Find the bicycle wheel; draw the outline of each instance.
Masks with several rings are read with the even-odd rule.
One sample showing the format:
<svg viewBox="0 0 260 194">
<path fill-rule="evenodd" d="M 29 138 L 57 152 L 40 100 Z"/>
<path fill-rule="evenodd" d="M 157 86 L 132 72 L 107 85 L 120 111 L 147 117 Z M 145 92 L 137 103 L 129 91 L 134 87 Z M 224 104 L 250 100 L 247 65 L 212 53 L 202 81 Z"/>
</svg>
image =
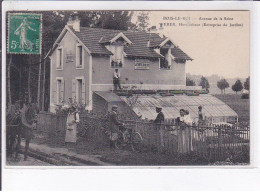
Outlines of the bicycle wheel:
<svg viewBox="0 0 260 194">
<path fill-rule="evenodd" d="M 124 141 L 122 135 L 119 135 L 118 139 L 115 141 L 115 148 L 118 149 L 123 149 L 124 147 Z"/>
<path fill-rule="evenodd" d="M 142 151 L 142 143 L 143 139 L 141 135 L 137 132 L 134 132 L 132 135 L 132 140 L 131 149 L 134 151 Z"/>
</svg>

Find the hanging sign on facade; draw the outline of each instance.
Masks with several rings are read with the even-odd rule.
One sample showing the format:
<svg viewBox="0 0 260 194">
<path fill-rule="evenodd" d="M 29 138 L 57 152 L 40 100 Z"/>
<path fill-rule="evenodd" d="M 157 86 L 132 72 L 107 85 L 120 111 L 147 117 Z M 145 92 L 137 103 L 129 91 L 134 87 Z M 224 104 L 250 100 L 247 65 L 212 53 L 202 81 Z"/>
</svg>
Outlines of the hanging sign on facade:
<svg viewBox="0 0 260 194">
<path fill-rule="evenodd" d="M 41 54 L 41 45 L 42 39 L 41 41 L 42 25 L 42 15 L 40 14 L 24 13 L 9 13 L 8 16 L 8 53 L 19 54 Z"/>
<path fill-rule="evenodd" d="M 66 54 L 66 63 L 74 62 L 75 55 L 73 55 L 72 51 L 68 51 Z"/>
<path fill-rule="evenodd" d="M 138 59 L 140 60 L 135 60 L 135 70 L 149 70 L 149 61 L 148 60 L 144 60 Z"/>
</svg>

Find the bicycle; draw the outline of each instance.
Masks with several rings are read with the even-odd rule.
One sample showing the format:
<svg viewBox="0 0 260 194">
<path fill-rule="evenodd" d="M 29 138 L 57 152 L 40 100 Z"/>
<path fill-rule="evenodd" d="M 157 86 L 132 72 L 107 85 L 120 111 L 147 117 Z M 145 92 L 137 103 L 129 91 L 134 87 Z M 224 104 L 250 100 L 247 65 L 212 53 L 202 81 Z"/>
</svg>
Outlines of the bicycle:
<svg viewBox="0 0 260 194">
<path fill-rule="evenodd" d="M 128 124 L 126 125 L 124 125 L 120 126 L 120 127 L 117 140 L 115 142 L 115 147 L 118 149 L 122 149 L 127 146 L 131 148 L 132 151 L 141 151 L 142 143 L 143 139 L 139 132 L 134 131 L 132 127 L 135 125 Z"/>
</svg>

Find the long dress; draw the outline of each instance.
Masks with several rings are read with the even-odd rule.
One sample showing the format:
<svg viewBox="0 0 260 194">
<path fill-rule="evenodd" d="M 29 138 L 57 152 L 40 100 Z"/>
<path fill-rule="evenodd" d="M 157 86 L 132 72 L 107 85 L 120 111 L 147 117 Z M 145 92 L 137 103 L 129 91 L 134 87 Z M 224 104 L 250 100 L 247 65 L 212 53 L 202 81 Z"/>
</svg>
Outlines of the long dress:
<svg viewBox="0 0 260 194">
<path fill-rule="evenodd" d="M 67 117 L 67 121 L 65 141 L 67 144 L 67 142 L 70 143 L 76 143 L 77 139 L 77 122 L 79 122 L 79 117 L 78 113 L 74 112 L 73 113 L 69 113 Z"/>
<path fill-rule="evenodd" d="M 193 151 L 192 140 L 191 133 L 191 129 L 192 128 L 188 127 L 192 125 L 192 122 L 189 116 L 190 115 L 185 115 L 184 117 L 180 117 L 181 124 L 179 129 L 178 130 L 178 152 L 182 154 L 187 153 L 191 151 Z"/>
</svg>

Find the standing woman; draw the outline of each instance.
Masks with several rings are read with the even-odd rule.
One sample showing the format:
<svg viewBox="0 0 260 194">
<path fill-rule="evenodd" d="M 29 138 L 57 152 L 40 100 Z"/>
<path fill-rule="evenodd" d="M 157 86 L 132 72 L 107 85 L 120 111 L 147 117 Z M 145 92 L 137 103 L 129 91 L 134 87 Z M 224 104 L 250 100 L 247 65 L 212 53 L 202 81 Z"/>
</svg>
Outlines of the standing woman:
<svg viewBox="0 0 260 194">
<path fill-rule="evenodd" d="M 178 147 L 178 152 L 182 154 L 186 153 L 187 151 L 187 145 L 185 143 L 185 134 L 184 129 L 185 131 L 185 125 L 184 121 L 185 111 L 184 109 L 180 109 L 180 117 L 177 118 L 177 123 L 178 127 L 177 131 L 177 135 L 178 141 L 177 139 Z"/>
<path fill-rule="evenodd" d="M 67 124 L 65 140 L 65 144 L 68 143 L 72 143 L 76 144 L 77 138 L 77 124 L 79 121 L 79 114 L 76 110 L 76 108 L 73 104 L 69 110 L 69 112 L 67 118 Z"/>
<path fill-rule="evenodd" d="M 193 145 L 192 141 L 194 137 L 194 132 L 191 126 L 192 126 L 192 120 L 191 118 L 188 110 L 185 110 L 184 123 L 186 124 L 185 131 L 185 139 L 187 146 L 187 151 L 189 152 L 193 151 Z"/>
<path fill-rule="evenodd" d="M 192 125 L 192 120 L 191 122 L 190 116 L 187 110 L 181 109 L 180 112 L 180 117 L 177 118 L 177 122 L 179 126 L 178 133 L 178 152 L 182 154 L 188 153 L 189 152 L 193 150 L 191 140 L 190 126 Z"/>
</svg>

